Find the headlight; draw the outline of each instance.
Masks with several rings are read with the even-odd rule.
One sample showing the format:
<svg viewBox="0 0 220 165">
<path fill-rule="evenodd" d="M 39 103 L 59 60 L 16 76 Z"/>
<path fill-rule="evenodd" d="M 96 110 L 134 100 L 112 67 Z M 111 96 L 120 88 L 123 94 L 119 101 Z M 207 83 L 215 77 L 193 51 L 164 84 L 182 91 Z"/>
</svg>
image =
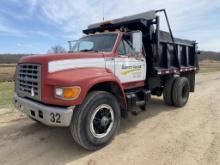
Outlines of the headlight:
<svg viewBox="0 0 220 165">
<path fill-rule="evenodd" d="M 81 88 L 77 86 L 72 86 L 74 87 L 56 87 L 55 90 L 55 97 L 65 100 L 72 100 L 77 99 L 81 91 Z"/>
<path fill-rule="evenodd" d="M 55 91 L 56 96 L 58 97 L 62 97 L 63 95 L 63 89 L 61 88 L 56 88 Z"/>
</svg>

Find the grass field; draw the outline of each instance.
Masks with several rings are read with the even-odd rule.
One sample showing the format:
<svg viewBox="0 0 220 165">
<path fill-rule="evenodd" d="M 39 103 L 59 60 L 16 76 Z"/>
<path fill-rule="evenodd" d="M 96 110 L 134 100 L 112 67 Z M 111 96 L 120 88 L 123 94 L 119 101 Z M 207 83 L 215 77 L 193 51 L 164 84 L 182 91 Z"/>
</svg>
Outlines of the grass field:
<svg viewBox="0 0 220 165">
<path fill-rule="evenodd" d="M 13 109 L 13 104 L 12 99 L 14 91 L 14 82 L 0 82 L 0 109 L 5 108 L 6 108 L 12 111 Z"/>
<path fill-rule="evenodd" d="M 5 108 L 10 110 L 11 112 L 13 109 L 13 104 L 12 99 L 14 91 L 14 82 L 9 82 L 7 81 L 12 81 L 14 76 L 16 65 L 14 64 L 0 64 L 0 109 Z"/>
<path fill-rule="evenodd" d="M 3 82 L 6 81 L 13 80 L 13 78 L 15 70 L 16 65 L 14 64 L 0 64 L 0 109 L 5 108 L 13 109 L 12 99 L 14 91 L 14 82 Z M 220 71 L 220 63 L 219 61 L 215 61 L 205 60 L 201 62 L 200 63 L 200 69 L 199 73 L 207 73 L 216 71 Z"/>
</svg>

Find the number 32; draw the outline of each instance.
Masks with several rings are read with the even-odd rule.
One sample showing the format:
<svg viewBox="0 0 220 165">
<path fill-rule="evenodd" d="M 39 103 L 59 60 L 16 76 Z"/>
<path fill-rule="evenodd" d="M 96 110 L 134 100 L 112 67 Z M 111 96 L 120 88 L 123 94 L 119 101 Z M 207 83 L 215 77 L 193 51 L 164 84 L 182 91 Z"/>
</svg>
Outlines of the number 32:
<svg viewBox="0 0 220 165">
<path fill-rule="evenodd" d="M 50 118 L 51 116 L 50 121 L 53 123 L 61 123 L 60 118 L 60 114 L 58 113 L 50 113 Z"/>
</svg>

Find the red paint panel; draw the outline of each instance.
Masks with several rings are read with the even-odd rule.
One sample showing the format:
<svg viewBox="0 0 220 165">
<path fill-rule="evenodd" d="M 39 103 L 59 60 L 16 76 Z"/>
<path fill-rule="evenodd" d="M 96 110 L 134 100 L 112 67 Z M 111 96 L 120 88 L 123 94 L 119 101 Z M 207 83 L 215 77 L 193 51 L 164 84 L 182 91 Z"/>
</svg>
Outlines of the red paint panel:
<svg viewBox="0 0 220 165">
<path fill-rule="evenodd" d="M 64 106 L 78 105 L 81 104 L 87 95 L 89 90 L 91 89 L 91 87 L 98 83 L 105 82 L 113 82 L 117 83 L 123 93 L 125 93 L 123 91 L 123 87 L 121 86 L 120 81 L 116 78 L 114 74 L 108 71 L 104 68 L 81 68 L 79 69 L 74 69 L 57 72 L 50 74 L 44 78 L 44 84 L 42 90 L 42 101 L 47 104 L 52 104 Z M 61 100 L 54 97 L 54 90 L 56 86 L 68 87 L 71 86 L 80 86 L 81 88 L 81 92 L 78 99 L 74 100 Z M 125 95 L 124 94 L 124 98 L 125 100 Z"/>
<path fill-rule="evenodd" d="M 136 82 L 123 83 L 122 85 L 124 89 L 131 89 L 135 88 L 144 87 L 145 85 L 145 81 L 134 81 Z"/>
</svg>

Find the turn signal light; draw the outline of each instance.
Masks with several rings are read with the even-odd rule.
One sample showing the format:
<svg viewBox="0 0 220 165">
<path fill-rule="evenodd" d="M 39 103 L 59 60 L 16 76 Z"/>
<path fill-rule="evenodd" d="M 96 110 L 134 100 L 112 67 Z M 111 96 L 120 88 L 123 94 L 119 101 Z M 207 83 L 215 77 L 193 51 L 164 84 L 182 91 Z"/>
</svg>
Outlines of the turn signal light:
<svg viewBox="0 0 220 165">
<path fill-rule="evenodd" d="M 55 89 L 55 93 L 56 97 L 66 100 L 73 100 L 77 98 L 78 98 L 79 95 L 81 91 L 81 88 L 77 86 L 73 86 L 75 87 L 59 87 Z"/>
<path fill-rule="evenodd" d="M 81 89 L 78 87 L 74 87 L 70 88 L 64 88 L 63 91 L 63 95 L 64 99 L 73 99 L 78 97 L 80 93 Z"/>
</svg>

